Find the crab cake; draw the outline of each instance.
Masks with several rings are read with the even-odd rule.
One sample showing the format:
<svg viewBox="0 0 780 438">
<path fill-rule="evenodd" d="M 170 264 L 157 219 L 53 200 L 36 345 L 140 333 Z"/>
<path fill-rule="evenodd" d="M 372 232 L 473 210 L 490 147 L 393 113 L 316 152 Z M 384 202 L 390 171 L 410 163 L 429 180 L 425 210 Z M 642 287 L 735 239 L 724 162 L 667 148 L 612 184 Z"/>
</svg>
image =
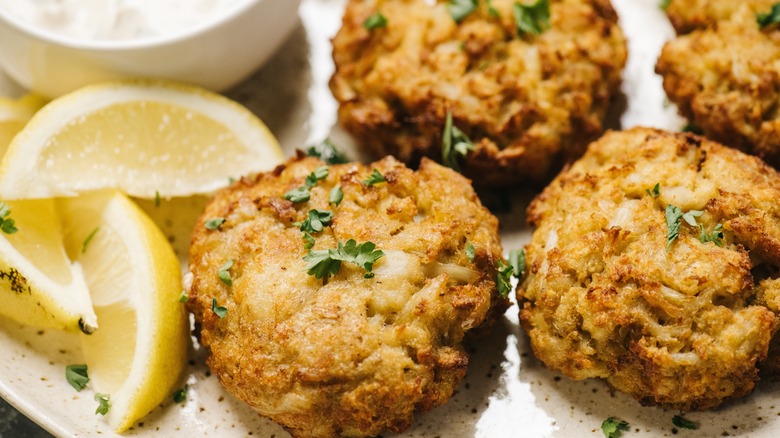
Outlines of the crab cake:
<svg viewBox="0 0 780 438">
<path fill-rule="evenodd" d="M 390 157 L 369 165 L 353 164 L 326 166 L 319 159 L 298 157 L 270 172 L 242 180 L 217 195 L 204 212 L 193 235 L 189 267 L 192 274 L 189 305 L 200 327 L 201 343 L 209 349 L 208 366 L 229 392 L 280 424 L 296 437 L 373 436 L 385 430 L 402 431 L 411 425 L 415 411 L 423 412 L 448 401 L 467 370 L 468 358 L 461 343 L 465 333 L 487 325 L 509 305 L 497 292 L 497 264 L 502 258 L 497 219 L 482 206 L 467 179 L 455 172 L 425 159 L 416 173 Z"/>
<path fill-rule="evenodd" d="M 675 134 L 638 127 L 626 132 L 611 132 L 591 145 L 583 157 L 560 175 L 529 205 L 528 220 L 536 228 L 527 250 L 528 272 L 518 288 L 521 322 L 530 337 L 534 353 L 545 365 L 575 379 L 602 378 L 615 388 L 630 394 L 644 404 L 658 404 L 684 410 L 702 410 L 751 392 L 758 377 L 757 367 L 767 356 L 770 341 L 779 326 L 780 285 L 780 175 L 761 160 L 691 134 Z"/>
<path fill-rule="evenodd" d="M 710 138 L 759 156 L 775 167 L 780 166 L 780 61 L 780 28 L 776 25 L 760 29 L 756 17 L 757 12 L 770 12 L 773 1 L 732 2 L 709 0 L 710 12 L 722 4 L 728 4 L 733 11 L 730 18 L 714 22 L 705 29 L 695 31 L 668 43 L 664 48 L 656 66 L 656 71 L 663 76 L 665 89 L 670 99 L 677 104 L 681 113 Z M 679 4 L 680 0 L 674 0 L 670 7 Z"/>
<path fill-rule="evenodd" d="M 342 27 L 333 40 L 335 69 L 330 86 L 339 104 L 339 121 L 362 144 L 378 155 L 391 154 L 414 166 L 423 156 L 442 161 L 443 138 L 448 113 L 452 115 L 453 126 L 470 138 L 475 148 L 465 156 L 446 157 L 445 162 L 459 160 L 464 173 L 478 184 L 495 186 L 547 182 L 565 161 L 580 157 L 587 144 L 602 132 L 610 100 L 618 92 L 626 56 L 625 42 L 609 0 L 549 0 L 549 29 L 543 11 L 529 22 L 542 28 L 539 36 L 527 31 L 518 36 L 517 15 L 523 16 L 521 4 L 513 0 L 478 2 L 476 8 L 456 23 L 446 1 L 408 0 L 351 0 L 347 5 Z M 386 21 L 383 27 L 365 26 L 379 13 Z"/>
<path fill-rule="evenodd" d="M 755 13 L 768 11 L 776 0 L 671 0 L 666 8 L 667 15 L 678 34 L 685 34 L 697 29 L 715 27 L 718 22 L 726 20 L 742 8 L 747 8 Z"/>
</svg>

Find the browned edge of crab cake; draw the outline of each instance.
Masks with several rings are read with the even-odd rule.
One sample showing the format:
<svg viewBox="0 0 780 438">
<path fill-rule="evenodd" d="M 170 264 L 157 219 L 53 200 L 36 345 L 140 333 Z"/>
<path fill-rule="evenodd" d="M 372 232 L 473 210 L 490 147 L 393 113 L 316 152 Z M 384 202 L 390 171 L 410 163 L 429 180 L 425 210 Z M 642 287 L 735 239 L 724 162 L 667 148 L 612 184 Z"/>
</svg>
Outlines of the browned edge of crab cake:
<svg viewBox="0 0 780 438">
<path fill-rule="evenodd" d="M 424 0 L 351 0 L 347 5 L 341 28 L 333 39 L 335 68 L 330 87 L 339 103 L 339 122 L 363 145 L 378 155 L 390 154 L 413 166 L 424 156 L 442 161 L 442 137 L 447 114 L 451 111 L 455 126 L 469 136 L 477 148 L 460 161 L 464 174 L 473 179 L 475 185 L 496 186 L 548 182 L 564 163 L 581 155 L 587 144 L 601 134 L 611 98 L 618 92 L 626 56 L 625 40 L 617 22 L 617 15 L 608 0 L 551 0 L 551 27 L 540 34 L 518 37 L 513 10 L 514 0 L 480 1 L 476 9 L 458 24 L 447 11 L 446 2 L 440 1 L 433 5 Z M 370 30 L 363 27 L 366 18 L 378 12 L 387 18 L 387 26 Z M 497 17 L 490 14 L 491 5 L 497 12 Z"/>
<path fill-rule="evenodd" d="M 714 27 L 696 31 L 665 44 L 656 66 L 656 72 L 663 76 L 665 90 L 671 101 L 677 104 L 681 114 L 687 118 L 709 138 L 758 156 L 774 167 L 780 166 L 780 69 L 776 62 L 780 57 L 780 28 L 760 29 L 756 22 L 756 12 L 763 3 L 769 11 L 772 3 L 763 1 L 730 5 L 736 11 L 727 19 L 717 22 Z"/>
<path fill-rule="evenodd" d="M 737 1 L 727 0 L 671 0 L 666 8 L 666 12 L 673 26 L 678 34 L 686 34 L 698 29 L 715 28 L 719 22 L 727 20 L 743 8 L 747 8 L 754 14 L 758 12 L 768 12 L 777 0 L 741 0 Z"/>
<path fill-rule="evenodd" d="M 465 333 L 490 324 L 508 307 L 508 299 L 497 296 L 496 267 L 502 256 L 497 219 L 482 206 L 468 180 L 455 172 L 426 159 L 415 173 L 391 156 L 368 165 L 354 163 L 328 166 L 325 177 L 319 159 L 297 156 L 271 172 L 243 179 L 216 195 L 203 214 L 193 234 L 189 265 L 193 276 L 188 305 L 201 327 L 201 341 L 209 350 L 208 366 L 228 391 L 299 437 L 372 436 L 387 430 L 400 432 L 412 425 L 413 415 L 447 402 L 467 370 L 468 358 L 461 343 Z M 346 260 L 325 281 L 307 273 L 306 250 L 301 228 L 312 210 L 332 212 L 332 220 L 321 219 L 322 231 L 310 233 L 314 240 L 312 251 L 320 254 L 352 239 L 358 244 L 372 241 L 385 254 L 374 263 L 372 279 L 365 268 Z M 293 203 L 282 195 L 305 185 L 309 177 L 309 201 Z M 213 218 L 225 218 L 217 229 L 208 229 L 201 224 Z M 222 319 L 212 309 L 213 299 L 228 310 Z M 384 177 L 384 182 L 367 183 L 375 169 Z M 219 279 L 219 270 L 228 271 L 231 286 Z M 476 248 L 472 261 L 466 253 L 467 241 Z M 337 204 L 338 192 L 340 188 L 344 198 Z"/>
<path fill-rule="evenodd" d="M 575 379 L 601 378 L 645 404 L 657 404 L 684 410 L 702 410 L 750 393 L 759 377 L 757 365 L 766 359 L 770 341 L 777 329 L 780 294 L 780 175 L 759 159 L 691 134 L 672 133 L 637 127 L 625 132 L 610 132 L 590 146 L 584 156 L 556 178 L 528 207 L 528 220 L 535 228 L 531 242 L 526 248 L 528 272 L 518 287 L 521 323 L 530 338 L 534 354 L 549 367 Z M 667 221 L 679 225 L 678 236 L 670 242 Z"/>
</svg>

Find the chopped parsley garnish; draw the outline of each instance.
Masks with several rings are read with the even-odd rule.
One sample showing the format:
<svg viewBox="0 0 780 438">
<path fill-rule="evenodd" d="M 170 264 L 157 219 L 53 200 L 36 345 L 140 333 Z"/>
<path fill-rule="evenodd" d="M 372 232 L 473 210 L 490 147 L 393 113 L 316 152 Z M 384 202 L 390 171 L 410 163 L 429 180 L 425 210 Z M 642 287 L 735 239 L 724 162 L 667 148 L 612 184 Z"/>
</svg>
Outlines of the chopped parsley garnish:
<svg viewBox="0 0 780 438">
<path fill-rule="evenodd" d="M 445 120 L 445 124 L 442 136 L 442 160 L 443 164 L 459 172 L 458 157 L 460 156 L 464 157 L 470 152 L 475 150 L 475 146 L 466 134 L 455 126 L 454 127 L 452 113 L 448 112 Z"/>
<path fill-rule="evenodd" d="M 226 307 L 222 306 L 217 306 L 217 300 L 216 298 L 212 298 L 212 305 L 211 309 L 213 313 L 217 315 L 220 319 L 224 318 L 226 315 L 228 310 Z"/>
<path fill-rule="evenodd" d="M 93 239 L 99 230 L 99 227 L 94 228 L 90 233 L 85 239 L 82 244 L 81 251 L 82 255 L 86 251 L 89 244 Z"/>
<path fill-rule="evenodd" d="M 518 278 L 522 276 L 526 269 L 526 257 L 524 249 L 510 251 L 509 256 L 509 263 L 512 268 L 514 276 Z"/>
<path fill-rule="evenodd" d="M 215 217 L 217 218 L 212 218 L 205 221 L 204 225 L 206 229 L 211 230 L 215 230 L 219 229 L 221 225 L 225 222 L 226 219 L 222 217 Z"/>
<path fill-rule="evenodd" d="M 609 417 L 601 423 L 601 428 L 606 438 L 615 438 L 619 437 L 624 430 L 628 430 L 629 425 L 627 422 L 617 419 L 613 417 Z"/>
<path fill-rule="evenodd" d="M 0 202 L 0 230 L 7 234 L 12 234 L 18 231 L 15 225 L 15 221 L 8 216 L 11 214 L 11 207 L 4 202 Z"/>
<path fill-rule="evenodd" d="M 303 236 L 302 238 L 304 242 L 304 248 L 308 250 L 312 248 L 316 242 L 313 236 L 309 233 L 305 231 L 303 232 Z"/>
<path fill-rule="evenodd" d="M 465 249 L 465 253 L 467 257 L 470 262 L 473 262 L 475 257 L 475 249 L 474 245 L 470 242 L 466 242 Z"/>
<path fill-rule="evenodd" d="M 304 187 L 299 187 L 289 191 L 282 196 L 286 199 L 294 203 L 299 203 L 308 201 L 310 198 L 310 193 L 308 188 Z"/>
<path fill-rule="evenodd" d="M 379 28 L 383 28 L 387 26 L 388 21 L 386 17 L 380 12 L 376 12 L 367 17 L 363 23 L 364 28 L 368 30 L 373 30 Z"/>
<path fill-rule="evenodd" d="M 665 212 L 667 228 L 667 245 L 666 250 L 668 252 L 673 242 L 678 238 L 680 226 L 683 220 L 692 227 L 697 227 L 699 226 L 696 221 L 696 217 L 701 217 L 704 211 L 693 210 L 683 213 L 679 207 L 668 204 Z"/>
<path fill-rule="evenodd" d="M 387 181 L 383 175 L 376 169 L 373 169 L 373 172 L 369 175 L 367 179 L 363 181 L 363 185 L 370 186 L 375 185 Z"/>
<path fill-rule="evenodd" d="M 155 207 L 160 207 L 161 203 L 161 198 L 159 192 L 160 191 L 155 191 Z"/>
<path fill-rule="evenodd" d="M 711 233 L 706 232 L 703 225 L 699 224 L 699 226 L 701 233 L 699 238 L 702 243 L 713 242 L 717 246 L 722 247 L 722 240 L 724 237 L 723 228 L 722 224 L 717 224 L 713 229 Z"/>
<path fill-rule="evenodd" d="M 338 206 L 341 202 L 343 199 L 343 191 L 341 187 L 339 186 L 335 186 L 331 191 L 329 197 L 329 203 L 335 205 L 333 206 Z"/>
<path fill-rule="evenodd" d="M 94 400 L 100 403 L 96 409 L 95 414 L 99 414 L 104 416 L 108 413 L 111 406 L 110 399 L 110 395 L 102 393 L 96 393 L 94 396 Z"/>
<path fill-rule="evenodd" d="M 697 423 L 691 421 L 680 415 L 675 415 L 672 420 L 673 424 L 678 427 L 685 429 L 697 429 L 698 427 Z"/>
<path fill-rule="evenodd" d="M 446 6 L 448 11 L 452 17 L 455 22 L 459 23 L 474 11 L 477 7 L 477 0 L 449 0 Z"/>
<path fill-rule="evenodd" d="M 187 303 L 189 299 L 189 297 L 185 289 L 180 292 L 179 298 L 179 302 L 182 303 Z"/>
<path fill-rule="evenodd" d="M 531 34 L 538 35 L 550 27 L 550 11 L 549 0 L 537 0 L 533 3 L 529 4 L 525 4 L 518 2 L 514 2 L 513 9 L 517 34 L 520 37 L 526 34 Z"/>
<path fill-rule="evenodd" d="M 492 1 L 493 0 L 487 0 L 488 10 L 489 15 L 494 18 L 498 18 L 501 16 L 500 15 L 497 9 L 493 6 Z"/>
<path fill-rule="evenodd" d="M 229 269 L 233 266 L 234 262 L 233 259 L 228 259 L 228 261 L 221 266 L 218 271 L 218 278 L 224 283 L 229 286 L 232 286 L 232 278 L 230 274 Z"/>
<path fill-rule="evenodd" d="M 185 384 L 182 388 L 175 391 L 171 394 L 172 398 L 175 403 L 181 403 L 185 401 L 186 401 L 188 389 L 188 385 Z"/>
<path fill-rule="evenodd" d="M 762 29 L 773 24 L 780 23 L 780 2 L 776 2 L 768 13 L 760 13 L 756 15 L 756 19 L 759 26 Z"/>
<path fill-rule="evenodd" d="M 658 197 L 660 194 L 660 183 L 656 183 L 654 187 L 651 189 L 646 189 L 646 193 L 650 196 L 654 198 Z"/>
<path fill-rule="evenodd" d="M 324 179 L 328 176 L 329 172 L 329 166 L 321 166 L 314 171 L 306 177 L 305 184 L 306 189 L 310 189 L 316 185 L 319 181 Z"/>
<path fill-rule="evenodd" d="M 659 6 L 660 9 L 666 11 L 671 3 L 672 0 L 661 0 Z"/>
<path fill-rule="evenodd" d="M 307 148 L 306 152 L 308 156 L 316 157 L 328 164 L 341 164 L 346 163 L 349 161 L 345 153 L 336 147 L 328 138 L 318 144 Z"/>
<path fill-rule="evenodd" d="M 373 275 L 372 271 L 374 263 L 386 254 L 380 250 L 375 250 L 376 246 L 371 242 L 366 242 L 359 244 L 353 239 L 349 239 L 346 243 L 338 242 L 338 247 L 334 249 L 311 251 L 302 259 L 307 262 L 306 270 L 309 275 L 313 275 L 318 279 L 326 278 L 339 272 L 342 261 L 352 263 L 363 268 L 367 271 L 366 278 L 371 278 Z"/>
<path fill-rule="evenodd" d="M 317 184 L 321 180 L 326 178 L 329 173 L 329 166 L 321 166 L 306 177 L 305 184 L 303 187 L 299 187 L 289 191 L 283 195 L 284 199 L 290 200 L 291 202 L 296 203 L 305 202 L 309 200 L 311 195 L 309 190 Z"/>
<path fill-rule="evenodd" d="M 301 223 L 300 230 L 306 232 L 313 233 L 322 231 L 323 226 L 329 225 L 333 217 L 333 212 L 326 210 L 321 210 L 313 209 L 308 211 L 308 218 Z"/>
<path fill-rule="evenodd" d="M 686 132 L 691 133 L 698 135 L 703 135 L 703 130 L 697 126 L 690 123 L 688 123 L 682 128 L 682 132 Z"/>
<path fill-rule="evenodd" d="M 66 378 L 67 382 L 75 389 L 79 391 L 83 390 L 89 382 L 88 371 L 86 364 L 74 364 L 72 365 L 67 365 L 65 370 Z"/>
<path fill-rule="evenodd" d="M 507 298 L 511 289 L 511 278 L 513 273 L 513 269 L 511 265 L 506 264 L 501 260 L 499 259 L 497 267 L 498 270 L 497 275 L 497 288 L 499 297 L 503 298 Z"/>
</svg>

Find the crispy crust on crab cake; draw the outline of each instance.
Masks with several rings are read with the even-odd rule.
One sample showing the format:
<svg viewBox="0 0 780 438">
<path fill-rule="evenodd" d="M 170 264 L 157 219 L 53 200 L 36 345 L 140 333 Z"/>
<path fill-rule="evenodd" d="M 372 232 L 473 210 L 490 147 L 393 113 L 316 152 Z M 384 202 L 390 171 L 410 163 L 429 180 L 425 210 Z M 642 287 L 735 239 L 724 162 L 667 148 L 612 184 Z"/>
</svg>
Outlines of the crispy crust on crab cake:
<svg viewBox="0 0 780 438">
<path fill-rule="evenodd" d="M 639 128 L 624 132 L 611 132 L 591 145 L 584 156 L 556 178 L 528 207 L 528 220 L 536 228 L 527 250 L 528 273 L 518 288 L 521 322 L 530 337 L 535 355 L 549 367 L 575 379 L 602 378 L 617 389 L 630 394 L 644 404 L 658 404 L 684 410 L 704 410 L 751 392 L 758 377 L 757 365 L 766 358 L 770 340 L 777 329 L 780 292 L 780 175 L 759 159 L 693 135 Z M 679 207 L 683 213 L 699 210 L 688 217 L 696 227 L 679 218 L 679 235 L 668 247 L 667 205 Z M 658 183 L 660 193 L 654 197 L 653 189 Z"/>
<path fill-rule="evenodd" d="M 451 111 L 455 126 L 469 136 L 477 148 L 460 161 L 464 174 L 474 179 L 476 185 L 502 186 L 523 183 L 546 183 L 565 161 L 580 157 L 588 143 L 600 135 L 611 99 L 619 90 L 626 53 L 625 42 L 610 0 L 550 0 L 551 26 L 540 35 L 517 36 L 512 0 L 479 1 L 477 9 L 457 24 L 449 13 L 444 0 L 432 4 L 424 0 L 351 0 L 347 5 L 342 27 L 333 40 L 336 70 L 329 84 L 339 104 L 339 121 L 358 141 L 378 155 L 391 154 L 414 166 L 422 156 L 442 160 L 442 136 L 447 113 Z M 378 12 L 387 18 L 387 27 L 369 30 L 363 24 L 367 17 Z M 491 4 L 499 14 L 496 18 L 489 10 Z"/>
<path fill-rule="evenodd" d="M 663 76 L 665 89 L 670 99 L 678 105 L 681 114 L 702 130 L 707 137 L 758 156 L 775 167 L 780 166 L 780 60 L 780 27 L 775 26 L 761 30 L 756 23 L 756 13 L 749 5 L 736 2 L 731 6 L 736 9 L 730 19 L 717 22 L 715 27 L 696 31 L 668 43 L 664 48 L 656 66 L 656 71 Z"/>
<path fill-rule="evenodd" d="M 413 413 L 426 411 L 448 401 L 467 370 L 468 358 L 461 343 L 465 333 L 488 324 L 505 310 L 509 302 L 496 294 L 496 265 L 502 258 L 497 219 L 482 206 L 466 178 L 427 159 L 416 173 L 391 157 L 369 164 L 330 165 L 327 176 L 312 186 L 309 201 L 293 203 L 282 195 L 306 184 L 306 177 L 325 164 L 314 158 L 297 157 L 269 173 L 242 180 L 215 196 L 198 223 L 214 218 L 226 219 L 215 231 L 199 225 L 193 235 L 189 265 L 193 278 L 188 305 L 201 327 L 201 341 L 210 351 L 208 366 L 230 392 L 298 437 L 372 436 L 386 430 L 401 431 L 412 425 Z M 310 208 L 333 212 L 332 222 L 316 234 L 313 252 L 337 247 L 339 241 L 373 242 L 385 254 L 373 265 L 374 278 L 365 278 L 366 269 L 346 261 L 326 282 L 307 274 L 303 236 L 299 223 L 307 219 Z M 217 272 L 230 260 L 231 286 L 220 280 Z M 376 168 L 387 181 L 369 186 L 364 182 Z M 340 185 L 344 198 L 337 206 L 329 202 L 330 192 Z M 228 311 L 222 320 L 212 310 L 212 297 Z M 467 241 L 476 248 L 472 262 L 466 254 Z"/>
<path fill-rule="evenodd" d="M 754 13 L 761 12 L 768 12 L 776 0 L 671 0 L 665 11 L 678 34 L 685 34 L 700 29 L 716 26 L 719 21 L 726 20 L 743 8 L 747 8 Z"/>
</svg>

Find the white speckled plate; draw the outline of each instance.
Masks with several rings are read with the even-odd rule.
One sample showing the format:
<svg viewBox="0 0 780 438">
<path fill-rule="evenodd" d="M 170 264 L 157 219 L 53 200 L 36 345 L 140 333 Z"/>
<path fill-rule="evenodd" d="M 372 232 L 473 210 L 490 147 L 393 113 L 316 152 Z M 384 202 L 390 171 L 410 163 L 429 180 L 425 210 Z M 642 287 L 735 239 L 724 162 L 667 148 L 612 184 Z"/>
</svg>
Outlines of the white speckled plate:
<svg viewBox="0 0 780 438">
<path fill-rule="evenodd" d="M 451 402 L 421 417 L 403 437 L 560 437 L 603 436 L 599 426 L 606 417 L 616 416 L 631 424 L 624 436 L 681 436 L 698 437 L 731 436 L 772 437 L 780 436 L 780 383 L 764 381 L 753 395 L 712 412 L 685 414 L 700 425 L 699 430 L 675 430 L 670 420 L 679 412 L 643 407 L 625 395 L 612 393 L 599 381 L 575 382 L 544 369 L 531 355 L 528 342 L 517 325 L 517 306 L 513 306 L 489 337 L 471 344 L 472 361 L 468 375 Z M 263 118 L 288 152 L 330 136 L 339 144 L 351 145 L 348 137 L 335 127 L 336 105 L 326 85 L 332 70 L 329 38 L 338 28 L 344 0 L 304 0 L 300 11 L 301 25 L 271 62 L 246 83 L 229 93 Z M 94 413 L 95 403 L 89 390 L 77 394 L 64 380 L 65 365 L 82 361 L 77 338 L 53 331 L 37 331 L 0 319 L 0 396 L 58 437 L 91 436 L 115 436 Z M 178 406 L 168 402 L 156 409 L 125 435 L 134 436 L 196 437 L 203 436 L 234 437 L 283 437 L 288 435 L 278 425 L 261 418 L 221 389 L 215 377 L 210 377 L 200 352 L 193 349 L 190 364 L 181 380 L 191 386 L 186 403 Z M 630 59 L 624 75 L 625 104 L 616 117 L 622 126 L 649 125 L 677 130 L 683 124 L 662 94 L 660 79 L 653 72 L 654 61 L 664 40 L 672 35 L 671 28 L 658 7 L 659 0 L 613 0 L 630 43 Z M 172 238 L 177 251 L 184 255 L 196 210 L 205 202 L 201 199 L 165 201 L 158 210 L 149 202 L 141 203 Z M 531 194 L 515 194 L 511 212 L 500 215 L 505 249 L 517 248 L 529 238 L 522 214 Z M 18 95 L 21 91 L 0 74 L 0 95 Z M 365 158 L 352 149 L 352 158 Z"/>
</svg>

